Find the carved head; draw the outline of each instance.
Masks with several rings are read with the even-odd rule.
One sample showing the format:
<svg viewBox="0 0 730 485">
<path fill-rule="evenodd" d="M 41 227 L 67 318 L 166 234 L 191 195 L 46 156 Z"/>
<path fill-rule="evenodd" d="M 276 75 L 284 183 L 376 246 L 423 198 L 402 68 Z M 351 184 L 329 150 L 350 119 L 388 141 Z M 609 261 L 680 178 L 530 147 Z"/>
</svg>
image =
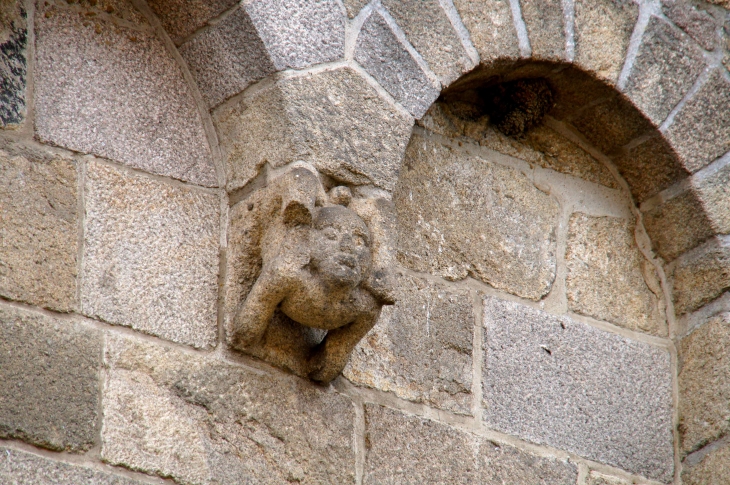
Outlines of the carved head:
<svg viewBox="0 0 730 485">
<path fill-rule="evenodd" d="M 311 263 L 314 270 L 329 284 L 354 288 L 360 284 L 366 276 L 371 264 L 370 233 L 366 224 L 355 212 L 340 205 L 318 208 L 312 224 L 313 229 L 311 243 Z"/>
</svg>

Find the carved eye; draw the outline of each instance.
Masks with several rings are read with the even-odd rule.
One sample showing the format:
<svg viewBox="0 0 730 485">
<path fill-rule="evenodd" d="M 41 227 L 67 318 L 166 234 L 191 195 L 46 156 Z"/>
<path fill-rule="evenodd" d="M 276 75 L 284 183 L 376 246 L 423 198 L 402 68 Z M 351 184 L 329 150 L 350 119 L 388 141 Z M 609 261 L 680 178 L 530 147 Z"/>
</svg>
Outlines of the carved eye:
<svg viewBox="0 0 730 485">
<path fill-rule="evenodd" d="M 354 235 L 353 239 L 354 243 L 357 247 L 361 247 L 366 245 L 365 239 L 361 236 L 357 235 Z"/>
<path fill-rule="evenodd" d="M 327 228 L 325 229 L 324 230 L 324 236 L 330 240 L 336 240 L 337 238 L 337 232 L 332 228 Z"/>
</svg>

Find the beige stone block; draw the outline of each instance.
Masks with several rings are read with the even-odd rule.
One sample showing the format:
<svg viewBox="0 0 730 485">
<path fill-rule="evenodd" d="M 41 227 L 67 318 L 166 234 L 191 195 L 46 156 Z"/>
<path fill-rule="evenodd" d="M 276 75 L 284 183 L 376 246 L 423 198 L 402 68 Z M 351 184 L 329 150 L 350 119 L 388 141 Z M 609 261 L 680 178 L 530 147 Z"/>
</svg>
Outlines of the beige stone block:
<svg viewBox="0 0 730 485">
<path fill-rule="evenodd" d="M 632 485 L 632 482 L 627 481 L 619 478 L 606 475 L 593 471 L 592 470 L 587 478 L 586 485 Z"/>
<path fill-rule="evenodd" d="M 730 288 L 730 236 L 717 236 L 701 246 L 685 254 L 673 262 L 667 270 L 672 282 L 675 311 L 679 316 L 695 310 L 717 298 Z"/>
<path fill-rule="evenodd" d="M 685 485 L 730 485 L 730 446 L 726 443 L 712 450 L 701 458 L 700 462 L 690 464 L 685 461 L 682 473 L 682 483 Z"/>
<path fill-rule="evenodd" d="M 180 45 L 184 39 L 205 25 L 210 20 L 236 5 L 236 0 L 149 0 L 148 4 L 151 9 L 158 17 L 163 27 L 176 45 Z"/>
<path fill-rule="evenodd" d="M 559 60 L 564 60 L 566 45 L 562 3 L 558 0 L 521 0 L 520 4 L 532 51 L 532 56 L 540 59 Z"/>
<path fill-rule="evenodd" d="M 470 35 L 471 40 L 479 53 L 481 62 L 486 62 L 490 60 L 501 58 L 516 58 L 520 55 L 519 46 L 509 2 L 505 0 L 498 0 L 487 2 L 480 0 L 455 0 L 454 4 L 462 20 Z"/>
</svg>

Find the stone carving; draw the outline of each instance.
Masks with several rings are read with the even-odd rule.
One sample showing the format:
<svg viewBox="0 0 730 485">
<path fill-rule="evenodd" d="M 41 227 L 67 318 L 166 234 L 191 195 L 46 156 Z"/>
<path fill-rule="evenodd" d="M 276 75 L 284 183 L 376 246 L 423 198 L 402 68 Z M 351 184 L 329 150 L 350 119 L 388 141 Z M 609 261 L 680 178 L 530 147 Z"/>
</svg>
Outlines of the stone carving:
<svg viewBox="0 0 730 485">
<path fill-rule="evenodd" d="M 249 251 L 259 254 L 260 263 L 255 282 L 238 306 L 233 319 L 231 343 L 233 347 L 320 382 L 327 383 L 339 374 L 346 364 L 352 349 L 377 321 L 382 305 L 394 303 L 389 263 L 391 250 L 387 240 L 392 218 L 392 204 L 384 199 L 374 198 L 354 199 L 348 187 L 336 186 L 327 193 L 314 169 L 298 166 L 273 181 L 248 203 Z M 303 333 L 300 326 L 327 332 Z"/>
</svg>

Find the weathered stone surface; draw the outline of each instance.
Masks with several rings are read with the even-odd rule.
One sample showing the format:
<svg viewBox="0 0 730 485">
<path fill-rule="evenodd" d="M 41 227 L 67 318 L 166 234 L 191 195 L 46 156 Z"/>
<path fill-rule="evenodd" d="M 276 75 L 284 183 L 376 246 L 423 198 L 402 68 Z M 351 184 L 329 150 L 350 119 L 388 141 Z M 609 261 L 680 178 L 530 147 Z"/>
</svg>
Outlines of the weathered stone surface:
<svg viewBox="0 0 730 485">
<path fill-rule="evenodd" d="M 181 71 L 160 41 L 147 31 L 121 27 L 97 17 L 92 20 L 80 13 L 51 6 L 38 10 L 36 17 L 36 70 L 35 75 L 36 133 L 41 140 L 79 151 L 103 156 L 146 171 L 209 186 L 216 185 L 217 179 L 201 119 Z"/>
<path fill-rule="evenodd" d="M 685 36 L 677 32 L 669 25 L 656 17 L 652 17 L 647 27 L 630 75 L 625 88 L 625 93 L 648 118 L 657 126 L 661 124 L 669 113 L 689 90 L 705 66 L 704 58 L 698 48 Z"/>
<path fill-rule="evenodd" d="M 565 260 L 567 268 L 566 281 L 566 290 L 569 309 L 574 312 L 616 324 L 625 328 L 664 336 L 668 332 L 664 324 L 663 306 L 660 301 L 661 287 L 655 270 L 639 251 L 634 238 L 634 221 L 610 217 L 594 217 L 581 213 L 573 213 L 569 222 Z"/>
<path fill-rule="evenodd" d="M 22 123 L 26 115 L 26 104 L 27 44 L 28 38 L 26 12 L 21 2 L 7 1 L 0 3 L 0 128 L 13 127 Z"/>
<path fill-rule="evenodd" d="M 533 57 L 542 59 L 563 60 L 565 53 L 565 39 L 562 3 L 558 0 L 520 0 L 522 15 L 526 25 Z"/>
<path fill-rule="evenodd" d="M 717 236 L 701 246 L 685 254 L 673 262 L 668 269 L 673 285 L 673 293 L 675 310 L 678 315 L 688 313 L 715 299 L 730 288 L 730 236 Z"/>
<path fill-rule="evenodd" d="M 623 66 L 630 39 L 637 19 L 639 10 L 638 5 L 629 0 L 577 0 L 575 4 L 575 63 L 581 67 L 593 73 L 600 78 L 612 84 L 616 82 Z"/>
<path fill-rule="evenodd" d="M 428 63 L 431 69 L 439 78 L 443 85 L 448 85 L 473 67 L 474 63 L 469 57 L 449 19 L 437 0 L 383 0 L 382 3 L 393 16 L 412 44 Z"/>
<path fill-rule="evenodd" d="M 83 484 L 106 485 L 141 485 L 147 482 L 142 482 L 81 466 L 59 462 L 21 451 L 0 447 L 0 482 L 6 485 L 70 485 Z"/>
<path fill-rule="evenodd" d="M 686 169 L 691 172 L 695 172 L 707 165 L 717 158 L 730 151 L 730 98 L 727 94 L 730 90 L 730 76 L 720 68 L 715 70 L 703 87 L 688 102 L 677 115 L 673 123 L 667 131 L 666 135 L 681 158 Z"/>
<path fill-rule="evenodd" d="M 374 11 L 366 21 L 359 34 L 355 50 L 355 60 L 359 63 L 401 104 L 416 118 L 420 118 L 438 96 L 440 92 L 440 86 L 436 85 L 420 67 L 413 57 L 399 41 L 390 29 L 385 20 L 378 11 Z"/>
<path fill-rule="evenodd" d="M 123 325 L 179 343 L 202 347 L 214 346 L 217 335 L 216 312 L 220 215 L 218 196 L 193 189 L 161 182 L 93 161 L 88 163 L 85 193 L 86 212 L 81 292 L 82 313 L 115 324 Z"/>
<path fill-rule="evenodd" d="M 237 0 L 149 0 L 148 5 L 157 16 L 166 31 L 176 45 L 180 45 L 184 39 L 206 24 L 209 20 L 223 13 L 237 4 Z"/>
<path fill-rule="evenodd" d="M 354 350 L 344 376 L 356 384 L 391 392 L 402 398 L 423 403 L 460 414 L 470 414 L 472 374 L 472 342 L 475 319 L 471 294 L 466 290 L 452 290 L 442 286 L 428 283 L 424 280 L 403 275 L 399 282 L 396 306 L 385 307 L 378 324 Z"/>
<path fill-rule="evenodd" d="M 98 15 L 109 16 L 135 24 L 142 27 L 150 28 L 150 24 L 145 17 L 133 4 L 131 0 L 72 0 L 72 3 L 67 0 L 43 0 L 44 6 L 53 5 L 74 11 L 82 14 L 88 18 L 96 17 Z"/>
<path fill-rule="evenodd" d="M 311 65 L 338 60 L 344 57 L 345 31 L 345 16 L 336 0 L 323 0 L 315 2 L 304 0 L 253 0 L 242 4 L 249 16 L 268 51 L 271 61 L 277 70 L 289 68 L 300 69 Z"/>
<path fill-rule="evenodd" d="M 92 447 L 96 441 L 99 398 L 99 373 L 102 342 L 100 333 L 79 324 L 4 306 L 0 310 L 0 438 L 19 439 L 35 445 L 60 451 L 83 452 Z"/>
<path fill-rule="evenodd" d="M 572 485 L 576 482 L 577 472 L 575 465 L 554 459 L 537 457 L 507 445 L 501 445 L 490 441 L 420 417 L 406 415 L 399 411 L 389 409 L 373 404 L 365 404 L 366 435 L 366 455 L 364 484 L 398 483 L 417 484 L 454 484 L 477 483 L 488 485 L 499 485 L 507 483 L 543 485 Z"/>
<path fill-rule="evenodd" d="M 693 451 L 727 434 L 730 428 L 730 356 L 727 351 L 730 346 L 730 314 L 726 313 L 713 317 L 681 341 L 679 345 L 680 370 L 678 379 L 680 396 L 680 423 L 681 449 L 685 452 Z"/>
<path fill-rule="evenodd" d="M 274 85 L 231 106 L 222 106 L 214 114 L 227 171 L 228 191 L 240 188 L 256 176 L 260 167 L 265 163 L 279 167 L 298 160 L 308 161 L 321 171 L 338 180 L 353 184 L 372 184 L 391 190 L 395 184 L 402 157 L 413 123 L 411 118 L 388 105 L 366 81 L 348 67 L 276 81 Z"/>
<path fill-rule="evenodd" d="M 631 482 L 614 477 L 609 476 L 601 474 L 597 472 L 592 471 L 587 478 L 587 485 L 632 485 Z"/>
<path fill-rule="evenodd" d="M 103 401 L 105 419 L 102 434 L 102 460 L 151 474 L 170 477 L 182 484 L 250 483 L 273 484 L 295 482 L 306 484 L 333 483 L 354 483 L 355 459 L 352 444 L 354 412 L 351 402 L 342 396 L 291 377 L 279 377 L 231 365 L 215 359 L 151 344 L 122 339 L 110 339 L 105 358 L 109 368 Z"/>
<path fill-rule="evenodd" d="M 497 0 L 486 2 L 479 0 L 454 0 L 454 4 L 462 20 L 470 35 L 471 40 L 478 52 L 482 62 L 500 58 L 516 58 L 520 56 L 518 40 L 508 0 Z"/>
<path fill-rule="evenodd" d="M 491 428 L 534 442 L 547 444 L 663 482 L 671 481 L 673 474 L 672 399 L 670 356 L 668 351 L 599 330 L 566 317 L 556 317 L 520 304 L 487 297 L 484 301 L 484 348 L 483 387 L 486 424 Z"/>
<path fill-rule="evenodd" d="M 403 169 L 394 197 L 398 219 L 398 258 L 404 265 L 417 271 L 429 272 L 454 280 L 462 279 L 470 275 L 498 288 L 536 301 L 549 292 L 555 276 L 555 231 L 559 210 L 557 201 L 537 188 L 519 171 L 444 146 L 426 135 L 414 133 L 407 150 Z"/>
<path fill-rule="evenodd" d="M 717 43 L 717 21 L 706 11 L 690 3 L 679 0 L 663 0 L 662 5 L 662 11 L 669 19 L 683 30 L 706 50 L 713 51 Z"/>
<path fill-rule="evenodd" d="M 224 19 L 180 46 L 179 51 L 188 64 L 192 73 L 195 77 L 202 94 L 210 107 L 216 106 L 226 99 L 242 91 L 249 85 L 267 76 L 275 71 L 273 64 L 248 15 L 243 9 L 238 9 Z"/>
<path fill-rule="evenodd" d="M 0 150 L 0 295 L 6 298 L 25 302 L 62 311 L 70 311 L 76 307 L 76 287 L 78 240 L 78 222 L 77 175 L 75 163 L 71 160 L 15 146 L 8 146 Z"/>
<path fill-rule="evenodd" d="M 689 466 L 686 460 L 682 470 L 682 483 L 685 485 L 726 485 L 730 484 L 730 446 L 724 444 L 703 457 L 699 463 Z"/>
<path fill-rule="evenodd" d="M 364 7 L 371 1 L 369 0 L 343 0 L 343 2 L 347 11 L 349 18 L 354 18 L 362 9 Z"/>
</svg>

